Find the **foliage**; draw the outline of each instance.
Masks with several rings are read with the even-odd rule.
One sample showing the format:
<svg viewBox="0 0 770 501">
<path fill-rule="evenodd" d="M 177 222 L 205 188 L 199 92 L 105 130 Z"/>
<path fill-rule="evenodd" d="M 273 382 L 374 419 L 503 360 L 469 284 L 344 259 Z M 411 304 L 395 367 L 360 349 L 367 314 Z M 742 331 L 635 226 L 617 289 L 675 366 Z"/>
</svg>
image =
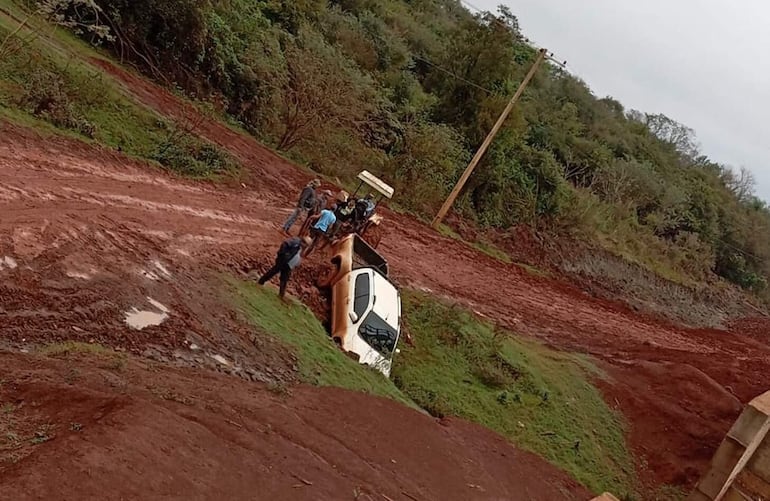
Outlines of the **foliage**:
<svg viewBox="0 0 770 501">
<path fill-rule="evenodd" d="M 74 51 L 84 49 L 61 32 L 62 38 L 42 39 L 39 25 L 28 20 L 21 24 L 8 20 L 0 20 L 0 39 L 15 40 L 6 46 L 15 48 L 0 59 L 0 103 L 6 116 L 25 121 L 31 117 L 65 131 L 94 140 L 131 155 L 155 161 L 177 173 L 199 177 L 234 174 L 239 166 L 216 146 L 201 141 L 193 133 L 197 123 L 172 124 L 162 119 L 152 111 L 135 104 L 110 77 L 78 57 Z"/>
<path fill-rule="evenodd" d="M 371 80 L 362 74 L 333 47 L 326 43 L 320 35 L 312 31 L 301 28 L 299 36 L 286 42 L 285 53 L 288 75 L 283 90 L 283 101 L 280 114 L 283 131 L 277 143 L 277 149 L 288 151 L 310 135 L 317 135 L 321 128 L 341 128 L 351 131 L 363 130 L 366 120 L 371 114 L 376 97 Z"/>
<path fill-rule="evenodd" d="M 113 51 L 169 85 L 177 84 L 196 97 L 214 97 L 247 130 L 328 175 L 349 179 L 363 167 L 387 178 L 398 188 L 398 204 L 426 216 L 434 213 L 528 70 L 536 51 L 526 43 L 514 11 L 502 8 L 496 13 L 473 15 L 454 0 L 203 0 L 70 0 L 92 6 L 87 22 L 109 26 L 113 38 L 105 41 Z M 757 292 L 770 295 L 765 286 L 770 276 L 770 212 L 754 195 L 751 173 L 715 163 L 700 153 L 695 131 L 666 115 L 627 110 L 616 99 L 595 97 L 583 81 L 547 63 L 534 79 L 469 182 L 456 207 L 463 216 L 483 225 L 505 228 L 522 223 L 597 239 L 612 251 L 668 272 L 682 281 L 708 279 L 713 273 Z M 44 0 L 57 5 L 65 0 Z"/>
<path fill-rule="evenodd" d="M 595 492 L 610 490 L 618 494 L 634 492 L 634 467 L 624 440 L 622 420 L 603 401 L 601 393 L 589 382 L 592 377 L 602 377 L 585 357 L 557 352 L 530 341 L 525 341 L 480 320 L 461 308 L 437 302 L 422 294 L 410 293 L 404 295 L 404 309 L 411 330 L 418 334 L 415 347 L 403 346 L 394 368 L 394 381 L 409 397 L 436 416 L 459 416 L 487 426 L 506 436 L 519 446 L 537 453 L 564 469 Z"/>
</svg>

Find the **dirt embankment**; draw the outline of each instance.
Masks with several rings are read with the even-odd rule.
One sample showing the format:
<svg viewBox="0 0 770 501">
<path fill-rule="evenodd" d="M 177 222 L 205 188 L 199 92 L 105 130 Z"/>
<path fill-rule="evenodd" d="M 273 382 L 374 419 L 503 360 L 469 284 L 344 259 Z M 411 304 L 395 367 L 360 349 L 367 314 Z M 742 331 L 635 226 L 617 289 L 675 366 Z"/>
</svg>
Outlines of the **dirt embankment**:
<svg viewBox="0 0 770 501">
<path fill-rule="evenodd" d="M 212 289 L 201 271 L 217 264 L 240 270 L 268 264 L 281 237 L 277 229 L 307 176 L 253 140 L 207 119 L 200 135 L 227 149 L 253 170 L 246 188 L 220 188 L 176 180 L 117 155 L 61 139 L 42 139 L 26 131 L 4 125 L 0 140 L 0 259 L 12 259 L 0 267 L 1 296 L 23 298 L 0 306 L 13 321 L 0 325 L 0 336 L 23 348 L 33 334 L 41 339 L 93 340 L 139 352 L 156 351 L 162 359 L 208 361 L 219 354 L 245 374 L 278 365 L 277 375 L 257 374 L 256 380 L 278 380 L 291 376 L 292 360 L 277 347 L 256 347 L 248 332 L 239 331 L 236 320 L 222 315 L 210 317 Z M 382 247 L 400 284 L 429 290 L 462 303 L 486 317 L 559 348 L 592 354 L 608 375 L 601 383 L 607 399 L 629 420 L 629 438 L 647 481 L 692 486 L 743 403 L 767 389 L 770 360 L 770 347 L 761 340 L 744 335 L 741 326 L 728 331 L 686 329 L 634 311 L 622 303 L 598 299 L 560 281 L 530 275 L 517 266 L 503 264 L 453 240 L 439 236 L 415 219 L 386 212 L 386 233 Z M 167 92 L 107 63 L 101 63 L 145 103 L 177 118 L 192 111 Z M 125 324 L 125 315 L 136 309 L 163 313 L 149 298 L 170 310 L 162 325 L 135 332 Z M 293 283 L 291 291 L 304 297 L 310 294 L 308 270 Z M 768 324 L 758 321 L 752 332 L 759 332 Z"/>
<path fill-rule="evenodd" d="M 72 499 L 83 500 L 165 499 L 376 500 L 587 500 L 591 494 L 543 460 L 518 450 L 498 436 L 479 426 L 451 419 L 440 422 L 391 401 L 336 389 L 293 387 L 290 393 L 266 390 L 255 385 L 206 372 L 179 369 L 133 360 L 82 358 L 55 360 L 0 353 L 3 381 L 0 398 L 6 405 L 0 418 L 0 430 L 29 442 L 12 466 L 0 461 L 0 489 L 4 499 L 25 500 Z"/>
</svg>

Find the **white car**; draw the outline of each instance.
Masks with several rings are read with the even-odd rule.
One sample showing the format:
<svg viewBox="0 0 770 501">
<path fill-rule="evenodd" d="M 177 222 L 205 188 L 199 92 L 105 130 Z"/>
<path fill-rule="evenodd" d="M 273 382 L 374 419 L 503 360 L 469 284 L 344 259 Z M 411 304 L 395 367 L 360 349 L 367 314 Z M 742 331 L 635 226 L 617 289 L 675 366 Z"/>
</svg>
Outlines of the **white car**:
<svg viewBox="0 0 770 501">
<path fill-rule="evenodd" d="M 401 325 L 401 300 L 399 291 L 387 278 L 387 263 L 357 235 L 349 235 L 334 244 L 332 264 L 319 280 L 319 286 L 332 288 L 331 328 L 332 339 L 346 352 L 362 363 L 374 367 L 389 378 L 391 372 L 393 356 L 398 352 L 397 348 Z M 363 258 L 363 263 L 355 258 Z"/>
</svg>

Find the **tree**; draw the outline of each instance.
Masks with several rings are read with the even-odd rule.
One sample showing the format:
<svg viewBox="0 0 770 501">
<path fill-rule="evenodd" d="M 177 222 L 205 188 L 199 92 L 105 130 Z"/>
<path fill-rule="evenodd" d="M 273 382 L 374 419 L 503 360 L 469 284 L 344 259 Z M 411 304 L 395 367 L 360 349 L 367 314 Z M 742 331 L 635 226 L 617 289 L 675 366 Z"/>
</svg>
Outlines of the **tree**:
<svg viewBox="0 0 770 501">
<path fill-rule="evenodd" d="M 361 129 L 375 107 L 377 99 L 373 83 L 370 78 L 360 73 L 349 60 L 343 58 L 340 52 L 326 43 L 318 33 L 307 27 L 302 29 L 298 37 L 287 41 L 285 51 L 288 71 L 283 87 L 283 104 L 281 113 L 283 130 L 277 145 L 278 149 L 285 151 L 290 150 L 303 140 L 319 132 L 322 127 L 341 127 L 353 131 Z"/>
<path fill-rule="evenodd" d="M 694 130 L 662 114 L 645 114 L 644 119 L 644 123 L 653 135 L 673 146 L 679 152 L 689 158 L 695 158 L 698 154 L 699 149 Z"/>
<path fill-rule="evenodd" d="M 722 180 L 727 188 L 730 190 L 738 201 L 744 204 L 751 204 L 754 198 L 754 191 L 756 186 L 756 182 L 753 174 L 744 166 L 737 170 L 730 168 L 724 169 L 722 175 Z"/>
</svg>

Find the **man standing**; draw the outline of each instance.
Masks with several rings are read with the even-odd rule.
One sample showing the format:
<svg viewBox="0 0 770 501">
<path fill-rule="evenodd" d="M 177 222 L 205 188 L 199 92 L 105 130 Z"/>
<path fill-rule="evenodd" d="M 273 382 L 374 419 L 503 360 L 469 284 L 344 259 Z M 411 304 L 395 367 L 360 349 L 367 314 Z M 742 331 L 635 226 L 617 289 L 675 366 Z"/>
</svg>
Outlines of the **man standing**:
<svg viewBox="0 0 770 501">
<path fill-rule="evenodd" d="M 304 252 L 305 256 L 309 255 L 314 249 L 321 238 L 327 236 L 337 219 L 335 212 L 329 209 L 323 209 L 321 212 L 316 221 L 310 229 L 310 234 L 312 241 L 309 246 Z"/>
<path fill-rule="evenodd" d="M 291 228 L 302 213 L 306 214 L 315 206 L 316 200 L 316 190 L 321 184 L 321 180 L 315 179 L 309 183 L 301 192 L 297 205 L 292 213 L 283 226 L 284 233 L 288 235 Z"/>
<path fill-rule="evenodd" d="M 268 281 L 280 273 L 279 297 L 285 301 L 285 294 L 287 285 L 291 275 L 292 270 L 300 265 L 301 259 L 302 249 L 308 246 L 310 242 L 309 238 L 300 239 L 299 237 L 295 237 L 285 240 L 281 245 L 277 254 L 274 266 L 263 275 L 258 281 L 259 285 L 264 285 Z"/>
</svg>

